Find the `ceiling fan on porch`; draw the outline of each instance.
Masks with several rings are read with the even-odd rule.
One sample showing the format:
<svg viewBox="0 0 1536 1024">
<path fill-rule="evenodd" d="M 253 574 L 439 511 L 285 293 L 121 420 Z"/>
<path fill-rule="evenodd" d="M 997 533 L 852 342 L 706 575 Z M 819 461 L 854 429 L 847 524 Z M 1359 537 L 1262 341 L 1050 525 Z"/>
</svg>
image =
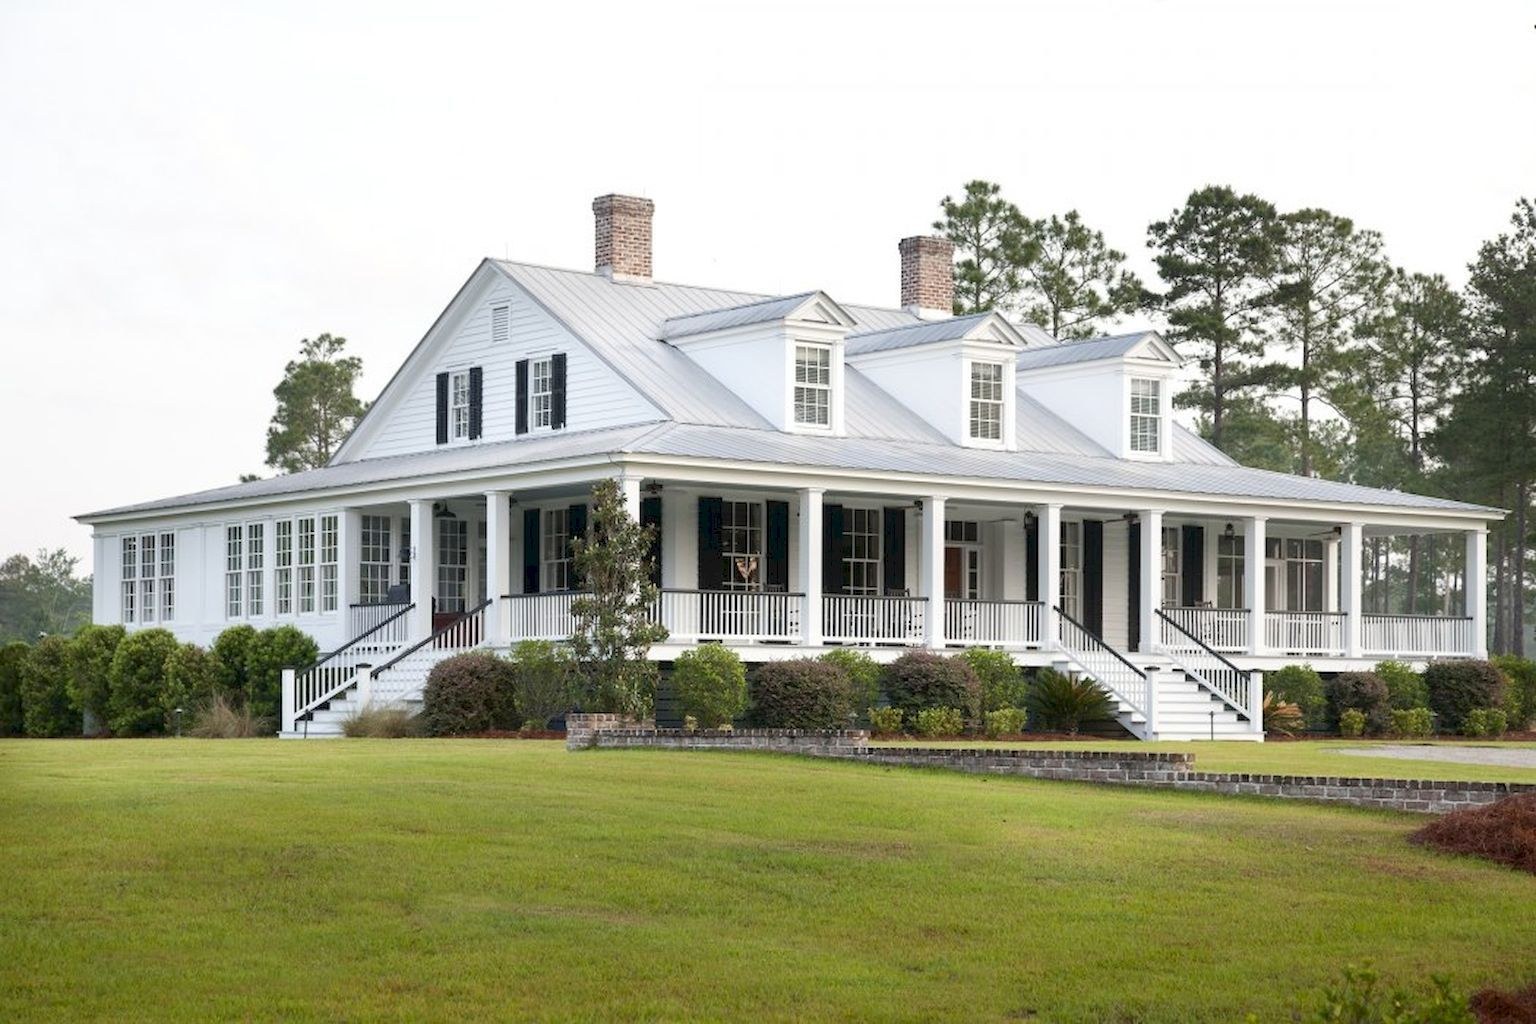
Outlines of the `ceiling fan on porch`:
<svg viewBox="0 0 1536 1024">
<path fill-rule="evenodd" d="M 445 501 L 434 502 L 432 516 L 434 520 L 441 519 L 453 520 L 458 518 Z"/>
</svg>

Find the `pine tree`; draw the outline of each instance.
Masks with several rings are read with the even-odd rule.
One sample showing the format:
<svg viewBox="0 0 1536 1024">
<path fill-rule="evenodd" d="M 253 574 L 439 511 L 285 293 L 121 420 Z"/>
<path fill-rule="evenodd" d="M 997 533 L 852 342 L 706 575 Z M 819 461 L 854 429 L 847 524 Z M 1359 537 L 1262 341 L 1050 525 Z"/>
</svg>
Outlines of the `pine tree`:
<svg viewBox="0 0 1536 1024">
<path fill-rule="evenodd" d="M 1092 337 L 1101 321 L 1137 311 L 1143 303 L 1143 287 L 1139 278 L 1124 267 L 1126 255 L 1107 246 L 1103 234 L 1084 225 L 1076 209 L 1061 217 L 1054 216 L 1032 223 L 1029 234 L 1037 251 L 1023 274 L 1024 317 L 1040 326 L 1057 339 Z"/>
<path fill-rule="evenodd" d="M 982 180 L 967 182 L 960 200 L 947 196 L 940 202 L 943 217 L 932 225 L 954 244 L 958 258 L 955 270 L 954 313 L 959 314 L 1012 309 L 1023 285 L 1023 274 L 1038 253 L 1038 245 L 1030 236 L 1030 223 L 1015 205 L 1002 197 L 1000 185 Z"/>
<path fill-rule="evenodd" d="M 283 379 L 274 390 L 278 405 L 267 433 L 267 465 L 288 473 L 324 467 L 366 409 L 353 392 L 363 365 L 358 357 L 341 357 L 347 339 L 323 333 L 316 338 L 301 340 L 301 359 L 287 363 Z"/>
</svg>

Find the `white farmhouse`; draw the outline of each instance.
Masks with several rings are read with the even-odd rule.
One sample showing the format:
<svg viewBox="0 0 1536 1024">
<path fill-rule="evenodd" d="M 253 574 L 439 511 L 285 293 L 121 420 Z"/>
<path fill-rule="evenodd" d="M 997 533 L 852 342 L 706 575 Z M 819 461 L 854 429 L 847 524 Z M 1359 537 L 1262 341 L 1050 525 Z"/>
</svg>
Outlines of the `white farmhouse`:
<svg viewBox="0 0 1536 1024">
<path fill-rule="evenodd" d="M 1181 359 L 1155 332 L 1064 343 L 996 314 L 952 317 L 952 249 L 940 238 L 902 240 L 899 307 L 844 305 L 823 291 L 773 296 L 657 282 L 651 275 L 651 201 L 612 194 L 596 199 L 596 268 L 591 273 L 487 259 L 475 269 L 326 468 L 81 515 L 94 528 L 95 622 L 162 627 L 204 644 L 233 623 L 296 624 L 333 655 L 285 680 L 283 733 L 333 733 L 346 710 L 366 701 L 413 701 L 434 661 L 464 648 L 568 636 L 573 584 L 569 540 L 583 531 L 592 482 L 617 477 L 635 515 L 659 528 L 659 616 L 672 638 L 653 652 L 663 662 L 696 643 L 729 643 L 749 661 L 801 656 L 853 644 L 884 660 L 910 648 L 998 647 L 1026 666 L 1052 664 L 1098 679 L 1119 701 L 1122 723 L 1138 737 L 1261 737 L 1257 671 L 1304 658 L 1324 672 L 1362 667 L 1382 658 L 1485 655 L 1485 539 L 1493 508 L 1241 467 L 1173 421 L 1170 404 Z M 1455 617 L 1364 614 L 1361 602 L 1361 544 L 1375 534 L 1461 533 L 1466 580 Z"/>
</svg>

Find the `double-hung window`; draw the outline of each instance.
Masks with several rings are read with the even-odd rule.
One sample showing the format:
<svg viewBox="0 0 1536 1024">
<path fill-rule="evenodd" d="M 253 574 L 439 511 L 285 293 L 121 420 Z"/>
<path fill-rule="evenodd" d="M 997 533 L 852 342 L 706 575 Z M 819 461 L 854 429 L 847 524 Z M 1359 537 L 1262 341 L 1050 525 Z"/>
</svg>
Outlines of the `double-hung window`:
<svg viewBox="0 0 1536 1024">
<path fill-rule="evenodd" d="M 798 425 L 825 427 L 830 426 L 831 399 L 831 351 L 827 346 L 813 345 L 797 345 L 795 349 L 794 422 Z"/>
<path fill-rule="evenodd" d="M 1076 620 L 1081 618 L 1082 536 L 1080 522 L 1062 522 L 1060 528 L 1060 587 L 1061 609 Z"/>
<path fill-rule="evenodd" d="M 122 539 L 122 570 L 121 603 L 122 620 L 126 625 L 136 622 L 137 602 L 138 544 L 138 537 L 125 535 Z"/>
<path fill-rule="evenodd" d="M 278 615 L 287 615 L 293 612 L 293 566 L 294 562 L 293 539 L 294 526 L 292 520 L 280 520 L 275 523 L 274 533 L 275 597 L 275 610 Z"/>
<path fill-rule="evenodd" d="M 969 437 L 978 440 L 1001 440 L 1004 402 L 1003 377 L 1003 367 L 1000 363 L 984 362 L 972 362 L 970 371 Z"/>
<path fill-rule="evenodd" d="M 438 522 L 438 581 L 437 592 L 438 610 L 444 612 L 462 612 L 466 609 L 467 555 L 468 522 L 462 519 L 443 519 Z"/>
<path fill-rule="evenodd" d="M 845 508 L 845 538 L 844 581 L 848 595 L 875 596 L 880 595 L 881 545 L 881 511 L 875 508 Z"/>
<path fill-rule="evenodd" d="M 570 538 L 570 523 L 569 508 L 564 507 L 544 510 L 541 537 L 541 589 L 546 592 L 570 591 L 572 584 Z"/>
<path fill-rule="evenodd" d="M 468 440 L 470 432 L 470 374 L 468 370 L 451 372 L 449 379 L 449 414 L 450 440 Z"/>
<path fill-rule="evenodd" d="M 264 589 L 263 585 L 265 565 L 265 542 L 264 523 L 251 523 L 246 526 L 246 600 L 248 616 L 261 616 L 264 611 Z"/>
<path fill-rule="evenodd" d="M 159 582 L 160 618 L 162 622 L 173 621 L 175 613 L 175 534 L 169 532 L 160 534 L 159 547 L 159 563 L 160 577 Z"/>
<path fill-rule="evenodd" d="M 529 397 L 532 428 L 548 428 L 552 426 L 553 397 L 554 374 L 552 358 L 544 358 L 531 360 Z"/>
<path fill-rule="evenodd" d="M 226 618 L 239 618 L 243 613 L 243 603 L 244 559 L 243 548 L 244 530 L 242 525 L 227 525 L 226 530 Z"/>
<path fill-rule="evenodd" d="M 334 612 L 338 609 L 339 592 L 338 588 L 339 520 L 336 514 L 320 516 L 320 570 L 321 612 Z"/>
<path fill-rule="evenodd" d="M 763 525 L 764 506 L 759 502 L 737 501 L 722 501 L 721 554 L 723 562 L 722 585 L 725 590 L 758 591 L 762 588 Z"/>
<path fill-rule="evenodd" d="M 316 584 L 316 553 L 315 520 L 312 516 L 296 520 L 298 580 L 298 610 L 301 615 L 315 612 Z"/>
<path fill-rule="evenodd" d="M 1244 608 L 1245 603 L 1244 581 L 1245 565 L 1245 537 L 1223 534 L 1218 537 L 1217 550 L 1217 607 L 1232 609 Z"/>
<path fill-rule="evenodd" d="M 153 533 L 141 537 L 139 542 L 140 560 L 140 598 L 139 602 L 141 621 L 147 623 L 155 621 L 157 610 L 156 588 L 157 576 L 157 537 Z"/>
<path fill-rule="evenodd" d="M 1135 378 L 1131 379 L 1130 411 L 1130 450 L 1136 453 L 1157 454 L 1161 447 L 1161 386 L 1159 380 Z"/>
<path fill-rule="evenodd" d="M 1161 557 L 1162 561 L 1161 572 L 1162 607 L 1179 607 L 1182 603 L 1181 571 L 1182 567 L 1181 548 L 1181 532 L 1178 527 L 1166 527 L 1162 527 Z"/>
<path fill-rule="evenodd" d="M 125 623 L 163 621 L 173 621 L 175 611 L 175 536 L 173 532 L 122 537 L 121 619 Z"/>
<path fill-rule="evenodd" d="M 391 517 L 380 515 L 362 515 L 360 525 L 360 547 L 358 601 L 364 604 L 376 604 L 385 602 L 390 586 L 390 574 L 393 555 L 391 544 Z"/>
</svg>

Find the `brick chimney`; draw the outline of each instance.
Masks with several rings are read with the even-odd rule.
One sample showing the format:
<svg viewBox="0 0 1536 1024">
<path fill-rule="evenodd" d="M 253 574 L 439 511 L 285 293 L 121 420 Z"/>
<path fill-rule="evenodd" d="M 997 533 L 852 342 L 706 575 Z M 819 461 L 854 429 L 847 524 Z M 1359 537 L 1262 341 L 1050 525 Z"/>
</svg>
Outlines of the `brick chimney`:
<svg viewBox="0 0 1536 1024">
<path fill-rule="evenodd" d="M 902 239 L 899 244 L 901 259 L 901 306 L 922 319 L 942 319 L 952 315 L 954 294 L 953 243 L 943 237 L 915 236 Z"/>
<path fill-rule="evenodd" d="M 595 218 L 595 264 L 598 273 L 616 280 L 650 282 L 652 275 L 652 217 L 655 203 L 644 198 L 612 194 L 597 197 L 593 202 Z"/>
</svg>

